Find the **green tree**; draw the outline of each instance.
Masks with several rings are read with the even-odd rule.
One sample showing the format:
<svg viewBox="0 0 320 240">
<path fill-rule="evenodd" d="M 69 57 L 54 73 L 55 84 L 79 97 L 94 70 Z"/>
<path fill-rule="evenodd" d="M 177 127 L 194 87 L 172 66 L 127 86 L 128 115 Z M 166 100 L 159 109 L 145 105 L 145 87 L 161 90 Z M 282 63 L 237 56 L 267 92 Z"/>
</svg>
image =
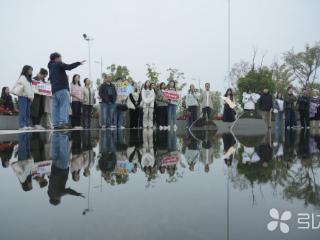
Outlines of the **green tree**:
<svg viewBox="0 0 320 240">
<path fill-rule="evenodd" d="M 155 65 L 153 64 L 146 64 L 147 68 L 147 72 L 146 74 L 149 81 L 153 83 L 158 84 L 159 80 L 159 76 L 160 74 L 157 70 Z"/>
<path fill-rule="evenodd" d="M 167 79 L 168 82 L 172 80 L 175 81 L 177 90 L 181 91 L 187 84 L 185 83 L 187 82 L 181 82 L 185 80 L 185 78 L 184 73 L 177 69 L 173 68 L 168 68 L 167 71 L 169 75 Z"/>
<path fill-rule="evenodd" d="M 298 81 L 304 88 L 309 84 L 313 84 L 318 77 L 318 70 L 320 66 L 320 42 L 318 42 L 312 47 L 306 43 L 305 50 L 297 53 L 295 53 L 293 49 L 289 51 L 284 54 L 284 59 L 290 69 L 294 75 L 294 79 Z"/>
<path fill-rule="evenodd" d="M 130 72 L 126 65 L 122 65 L 124 66 L 120 65 L 113 64 L 109 66 L 108 65 L 107 70 L 109 70 L 113 80 L 114 81 L 119 78 L 123 78 L 131 82 L 133 80 L 131 76 L 130 77 Z"/>
<path fill-rule="evenodd" d="M 276 91 L 281 93 L 284 94 L 286 93 L 288 87 L 292 84 L 293 81 L 292 77 L 292 73 L 289 69 L 286 64 L 279 64 L 278 62 L 274 62 L 271 66 L 270 69 L 272 73 L 272 79 L 274 82 Z"/>
<path fill-rule="evenodd" d="M 237 83 L 238 91 L 239 91 L 239 95 L 242 96 L 242 93 L 246 91 L 249 89 L 255 92 L 260 92 L 264 89 L 266 88 L 270 90 L 270 92 L 274 92 L 276 88 L 276 85 L 272 78 L 272 71 L 267 67 L 263 67 L 257 70 L 255 69 L 250 70 L 245 76 L 240 78 Z"/>
</svg>

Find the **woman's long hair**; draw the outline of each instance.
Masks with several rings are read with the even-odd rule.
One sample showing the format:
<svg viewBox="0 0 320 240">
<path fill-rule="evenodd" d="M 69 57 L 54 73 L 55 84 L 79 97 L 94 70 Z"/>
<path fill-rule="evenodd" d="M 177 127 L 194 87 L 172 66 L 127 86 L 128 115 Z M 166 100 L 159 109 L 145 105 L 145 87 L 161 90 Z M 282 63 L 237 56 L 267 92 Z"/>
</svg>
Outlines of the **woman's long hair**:
<svg viewBox="0 0 320 240">
<path fill-rule="evenodd" d="M 5 99 L 7 95 L 6 92 L 5 92 L 8 87 L 3 87 L 2 90 L 1 95 L 1 99 Z"/>
<path fill-rule="evenodd" d="M 176 91 L 176 82 L 174 80 L 170 80 L 167 86 L 168 90 L 170 87 L 171 89 L 170 84 L 172 81 L 174 85 L 173 87 Z"/>
<path fill-rule="evenodd" d="M 31 66 L 27 65 L 25 65 L 22 70 L 20 76 L 24 75 L 29 82 L 33 81 L 32 80 L 32 73 L 30 76 L 28 72 L 31 68 L 33 71 L 33 68 Z"/>
<path fill-rule="evenodd" d="M 78 77 L 80 78 L 80 75 L 78 74 L 74 74 L 72 78 L 72 84 L 76 85 L 74 84 L 76 84 L 75 78 Z M 78 85 L 81 86 L 80 81 L 78 81 Z"/>
<path fill-rule="evenodd" d="M 228 88 L 225 94 L 224 93 L 224 97 L 227 97 L 228 95 L 229 90 L 231 92 L 230 95 L 230 100 L 234 101 L 233 100 L 233 93 L 231 88 Z"/>
<path fill-rule="evenodd" d="M 146 84 L 149 83 L 149 88 L 148 89 L 151 90 L 151 83 L 148 79 L 144 84 L 144 89 L 147 90 L 147 87 Z"/>
</svg>

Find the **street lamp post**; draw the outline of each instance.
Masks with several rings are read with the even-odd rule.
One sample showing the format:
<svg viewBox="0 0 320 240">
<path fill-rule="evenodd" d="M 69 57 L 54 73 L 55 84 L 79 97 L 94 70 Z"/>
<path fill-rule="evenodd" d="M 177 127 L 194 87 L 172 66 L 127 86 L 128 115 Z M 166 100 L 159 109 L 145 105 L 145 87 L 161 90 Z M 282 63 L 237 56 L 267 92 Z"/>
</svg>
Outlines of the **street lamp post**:
<svg viewBox="0 0 320 240">
<path fill-rule="evenodd" d="M 90 37 L 86 34 L 85 33 L 82 35 L 85 41 L 87 41 L 88 45 L 88 59 L 89 57 L 88 61 L 89 65 L 88 63 L 89 69 L 89 77 L 92 81 L 91 68 L 91 49 L 90 42 L 94 40 L 94 39 Z"/>
<path fill-rule="evenodd" d="M 100 64 L 100 69 L 101 73 L 100 77 L 102 78 L 103 70 L 103 60 L 102 55 L 100 61 L 96 60 L 95 63 Z"/>
</svg>

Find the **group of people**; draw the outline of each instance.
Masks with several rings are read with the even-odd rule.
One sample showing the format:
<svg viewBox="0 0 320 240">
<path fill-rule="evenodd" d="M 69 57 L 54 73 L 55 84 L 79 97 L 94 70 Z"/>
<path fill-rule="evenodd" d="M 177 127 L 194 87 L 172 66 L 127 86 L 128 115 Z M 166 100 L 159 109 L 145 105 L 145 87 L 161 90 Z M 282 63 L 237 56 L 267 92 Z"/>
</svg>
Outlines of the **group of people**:
<svg viewBox="0 0 320 240">
<path fill-rule="evenodd" d="M 24 132 L 18 134 L 17 161 L 13 161 L 14 157 L 14 144 L 1 143 L 4 147 L 1 156 L 2 166 L 6 168 L 11 167 L 18 179 L 24 191 L 29 191 L 33 189 L 33 183 L 36 182 L 42 188 L 48 187 L 48 196 L 51 204 L 58 205 L 64 195 L 80 196 L 84 195 L 66 186 L 70 175 L 74 182 L 78 182 L 81 178 L 90 176 L 94 168 L 101 173 L 101 177 L 110 185 L 123 184 L 127 183 L 130 174 L 143 173 L 147 180 L 147 188 L 160 175 L 167 175 L 166 182 L 175 182 L 184 169 L 188 168 L 191 173 L 200 168 L 205 173 L 211 172 L 216 160 L 222 159 L 226 166 L 237 166 L 238 171 L 244 174 L 250 173 L 241 170 L 245 168 L 249 171 L 269 173 L 266 169 L 273 168 L 275 160 L 280 160 L 290 169 L 297 156 L 304 165 L 310 164 L 310 159 L 320 158 L 320 139 L 318 135 L 312 135 L 308 130 L 302 131 L 298 135 L 296 131 L 286 131 L 284 137 L 281 130 L 277 129 L 274 139 L 269 131 L 264 138 L 253 136 L 246 139 L 236 139 L 232 133 L 224 133 L 220 135 L 211 135 L 207 132 L 200 132 L 199 139 L 188 134 L 178 139 L 174 131 L 132 130 L 128 132 L 119 129 L 115 131 L 74 131 L 70 133 L 62 132 Z"/>
<path fill-rule="evenodd" d="M 51 54 L 48 65 L 49 73 L 49 82 L 46 81 L 48 71 L 42 67 L 37 75 L 33 77 L 33 68 L 28 65 L 24 66 L 19 77 L 11 91 L 6 87 L 2 88 L 0 106 L 10 112 L 15 110 L 11 94 L 18 96 L 19 126 L 21 130 L 52 128 L 56 129 L 85 128 L 91 128 L 91 119 L 96 101 L 96 94 L 90 79 L 86 78 L 81 82 L 79 73 L 72 76 L 71 84 L 65 71 L 74 69 L 86 61 L 69 64 L 64 63 L 60 54 L 56 52 Z M 97 97 L 100 104 L 100 128 L 124 128 L 124 112 L 128 112 L 129 117 L 128 128 L 159 128 L 160 130 L 177 129 L 176 119 L 178 106 L 182 101 L 174 80 L 170 80 L 168 84 L 163 82 L 158 85 L 147 80 L 140 89 L 137 83 L 129 82 L 131 91 L 124 94 L 118 91 L 124 83 L 129 83 L 126 79 L 120 77 L 115 80 L 112 75 L 102 74 L 103 82 L 99 87 Z M 296 128 L 298 116 L 295 114 L 298 110 L 301 128 L 320 127 L 320 100 L 319 89 L 309 90 L 304 88 L 297 98 L 293 91 L 293 87 L 289 87 L 285 95 L 278 93 L 273 97 L 267 88 L 262 93 L 258 94 L 249 90 L 243 93 L 242 103 L 244 111 L 241 115 L 248 112 L 252 114 L 258 104 L 258 109 L 268 128 L 271 128 L 272 113 L 274 113 L 277 128 L 282 127 L 284 121 L 285 129 Z M 184 99 L 187 110 L 187 128 L 201 118 L 211 121 L 216 101 L 214 92 L 210 90 L 210 84 L 206 82 L 204 90 L 197 90 L 192 83 Z M 233 91 L 229 87 L 223 97 L 224 105 L 222 121 L 233 123 L 236 119 L 236 106 Z M 34 91 L 32 84 L 33 81 L 51 84 L 51 95 L 44 95 Z"/>
<path fill-rule="evenodd" d="M 117 90 L 117 85 L 121 86 L 121 83 L 127 81 L 122 78 L 117 78 L 115 83 L 113 83 L 111 75 L 103 74 L 104 83 L 99 88 L 99 96 L 101 100 L 100 104 L 101 122 L 101 128 L 124 128 L 124 112 L 129 111 L 129 122 L 128 127 L 133 128 L 151 128 L 158 127 L 160 130 L 171 129 L 177 130 L 176 119 L 178 100 L 165 98 L 163 94 L 163 90 L 168 90 L 177 97 L 179 95 L 175 85 L 175 81 L 171 80 L 167 85 L 163 82 L 157 86 L 153 83 L 147 80 L 140 89 L 137 83 L 130 83 L 132 86 L 132 91 L 127 95 L 119 94 Z"/>
<path fill-rule="evenodd" d="M 297 128 L 304 128 L 309 129 L 310 127 L 315 128 L 320 128 L 320 99 L 319 90 L 315 89 L 310 90 L 306 89 L 302 89 L 302 91 L 297 97 L 294 93 L 294 89 L 290 86 L 285 94 L 276 93 L 274 98 L 268 89 L 264 89 L 261 95 L 248 91 L 243 94 L 244 112 L 250 112 L 255 110 L 256 102 L 267 127 L 271 129 L 272 112 L 275 117 L 275 124 L 276 128 L 281 128 L 284 126 L 286 130 Z M 300 121 L 300 125 L 297 124 L 298 117 Z M 300 113 L 297 116 L 296 112 Z"/>
</svg>

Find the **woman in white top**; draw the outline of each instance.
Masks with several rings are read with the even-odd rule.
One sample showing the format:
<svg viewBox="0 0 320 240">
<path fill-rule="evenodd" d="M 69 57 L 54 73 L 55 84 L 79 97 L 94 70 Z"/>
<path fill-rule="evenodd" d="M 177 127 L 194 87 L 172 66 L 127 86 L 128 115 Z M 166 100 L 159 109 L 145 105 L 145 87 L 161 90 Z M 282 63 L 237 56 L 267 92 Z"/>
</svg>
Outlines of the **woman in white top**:
<svg viewBox="0 0 320 240">
<path fill-rule="evenodd" d="M 151 84 L 149 80 L 148 79 L 145 83 L 143 88 L 141 92 L 141 106 L 143 109 L 143 127 L 146 128 L 152 128 L 153 126 L 153 113 L 154 109 L 155 93 L 153 89 L 151 88 Z"/>
<path fill-rule="evenodd" d="M 75 74 L 72 79 L 71 88 L 70 88 L 72 103 L 71 101 L 72 113 L 72 119 L 71 117 L 72 127 L 75 128 L 80 129 L 81 127 L 81 113 L 83 98 L 83 88 L 81 87 L 80 80 L 80 75 L 76 74 Z"/>
<path fill-rule="evenodd" d="M 83 118 L 83 127 L 89 129 L 91 126 L 91 119 L 93 108 L 94 103 L 95 105 L 95 91 L 92 87 L 92 83 L 90 79 L 86 78 L 84 79 L 83 98 L 82 108 Z"/>
<path fill-rule="evenodd" d="M 273 109 L 275 116 L 276 124 L 276 128 L 280 129 L 283 125 L 284 116 L 283 118 L 284 112 L 284 99 L 282 94 L 278 92 L 276 95 L 274 103 L 274 111 Z"/>
<path fill-rule="evenodd" d="M 23 130 L 27 130 L 32 129 L 29 125 L 30 119 L 30 107 L 34 96 L 34 92 L 32 88 L 32 73 L 33 69 L 31 66 L 25 65 L 23 68 L 20 76 L 16 83 L 11 92 L 16 95 L 18 96 L 19 110 L 19 128 Z"/>
</svg>

